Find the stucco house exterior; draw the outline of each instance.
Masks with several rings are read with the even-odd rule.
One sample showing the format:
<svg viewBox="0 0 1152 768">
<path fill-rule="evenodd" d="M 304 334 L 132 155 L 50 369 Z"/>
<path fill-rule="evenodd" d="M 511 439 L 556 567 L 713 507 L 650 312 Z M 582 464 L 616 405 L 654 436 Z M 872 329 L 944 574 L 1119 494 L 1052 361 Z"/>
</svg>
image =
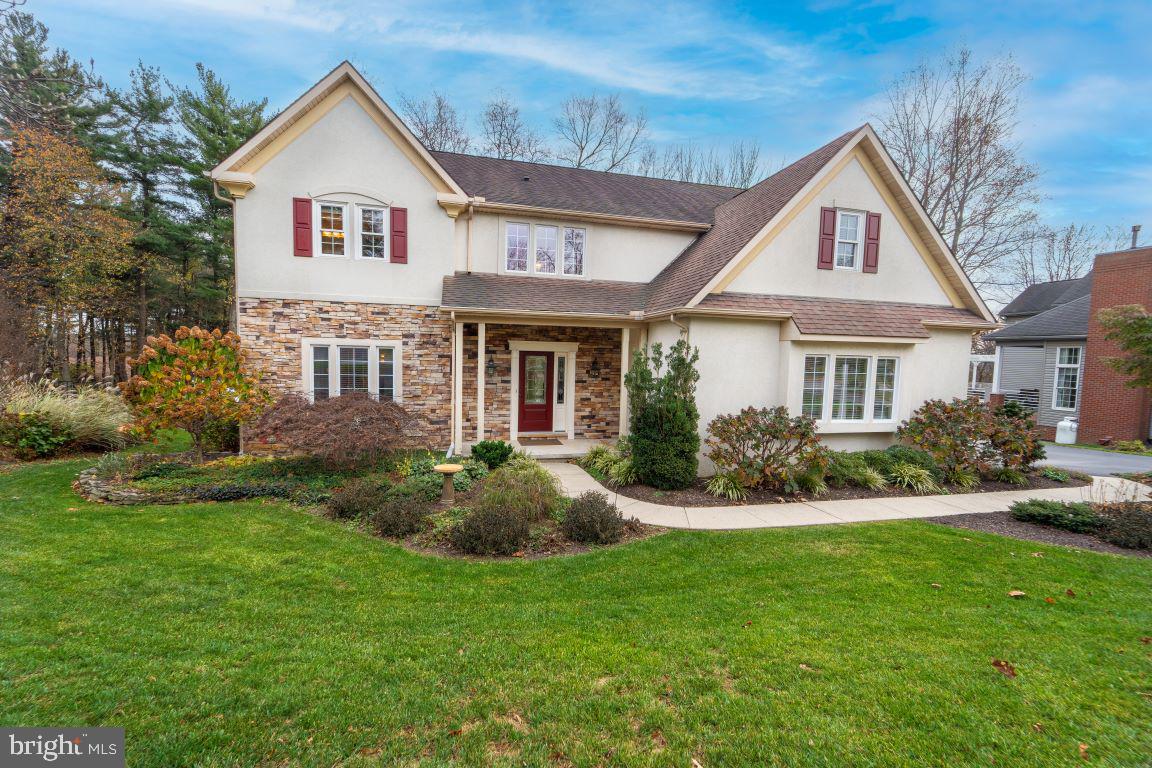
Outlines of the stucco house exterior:
<svg viewBox="0 0 1152 768">
<path fill-rule="evenodd" d="M 686 337 L 699 350 L 701 431 L 714 416 L 749 406 L 779 405 L 815 416 L 825 440 L 838 447 L 888 445 L 899 422 L 926 399 L 964 395 L 972 333 L 997 324 L 868 125 L 843 134 L 746 190 L 426 150 L 351 64 L 337 67 L 210 174 L 235 200 L 237 328 L 249 356 L 274 388 L 325 398 L 357 390 L 395 399 L 424 421 L 435 444 L 463 453 L 479 439 L 552 435 L 567 444 L 615 438 L 627 429 L 627 397 L 622 378 L 638 346 Z"/>
<path fill-rule="evenodd" d="M 1035 410 L 1037 423 L 1051 440 L 1060 421 L 1070 417 L 1078 420 L 1078 442 L 1148 440 L 1152 435 L 1152 391 L 1126 386 L 1124 378 L 1106 363 L 1120 352 L 1105 336 L 1096 319 L 1100 310 L 1129 303 L 1152 308 L 1152 248 L 1135 248 L 1096 255 L 1091 273 L 1080 278 L 1031 285 L 1000 312 L 1007 326 L 988 336 L 996 345 L 996 373 L 993 394 L 1019 401 Z"/>
</svg>

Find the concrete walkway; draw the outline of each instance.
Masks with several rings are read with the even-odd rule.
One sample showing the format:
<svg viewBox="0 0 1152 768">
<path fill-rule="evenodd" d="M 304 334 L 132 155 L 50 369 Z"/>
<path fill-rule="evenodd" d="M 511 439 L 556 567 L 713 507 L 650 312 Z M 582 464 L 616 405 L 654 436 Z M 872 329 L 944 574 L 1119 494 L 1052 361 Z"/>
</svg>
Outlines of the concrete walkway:
<svg viewBox="0 0 1152 768">
<path fill-rule="evenodd" d="M 1004 511 L 1015 501 L 1034 498 L 1068 501 L 1094 500 L 1099 501 L 1152 497 L 1149 487 L 1115 477 L 1096 477 L 1092 486 L 1004 492 L 850 500 L 841 500 L 711 507 L 686 507 L 657 504 L 629 498 L 601 485 L 578 465 L 546 461 L 545 466 L 556 476 L 569 496 L 575 496 L 590 490 L 606 493 L 621 510 L 625 517 L 634 517 L 644 523 L 673 528 L 717 530 L 798 526 L 915 518 Z"/>
<path fill-rule="evenodd" d="M 1043 465 L 1050 465 L 1079 471 L 1094 475 L 1105 475 L 1125 473 L 1152 472 L 1152 456 L 1145 456 L 1114 451 L 1103 451 L 1064 445 L 1045 444 L 1047 458 L 1039 463 Z"/>
</svg>

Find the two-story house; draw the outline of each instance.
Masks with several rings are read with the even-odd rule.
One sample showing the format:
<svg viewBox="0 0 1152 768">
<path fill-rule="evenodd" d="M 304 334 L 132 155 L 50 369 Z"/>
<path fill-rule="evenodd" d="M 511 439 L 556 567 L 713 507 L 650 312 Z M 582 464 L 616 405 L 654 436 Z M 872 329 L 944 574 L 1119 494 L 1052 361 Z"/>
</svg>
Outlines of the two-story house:
<svg viewBox="0 0 1152 768">
<path fill-rule="evenodd" d="M 699 349 L 701 432 L 713 416 L 749 406 L 779 405 L 816 417 L 825 440 L 836 445 L 887 445 L 900 421 L 926 399 L 964 395 L 971 334 L 996 323 L 869 126 L 848 132 L 746 190 L 427 150 L 350 64 L 337 67 L 210 173 L 235 199 L 237 327 L 251 359 L 274 387 L 320 398 L 358 391 L 395 399 L 425 421 L 432 443 L 461 452 L 480 439 L 549 435 L 570 443 L 618 437 L 626 429 L 627 397 L 622 378 L 638 346 L 685 337 Z"/>
</svg>

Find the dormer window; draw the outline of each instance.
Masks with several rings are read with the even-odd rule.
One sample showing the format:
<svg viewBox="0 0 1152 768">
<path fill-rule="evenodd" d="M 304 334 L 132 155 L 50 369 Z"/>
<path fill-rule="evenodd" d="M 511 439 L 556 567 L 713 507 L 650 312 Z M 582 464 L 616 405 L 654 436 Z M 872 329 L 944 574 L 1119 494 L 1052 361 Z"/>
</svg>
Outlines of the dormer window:
<svg viewBox="0 0 1152 768">
<path fill-rule="evenodd" d="M 841 210 L 838 212 L 835 269 L 855 270 L 859 268 L 859 253 L 861 249 L 862 222 L 865 213 L 853 211 Z"/>
<path fill-rule="evenodd" d="M 585 250 L 587 231 L 584 227 L 565 226 L 558 224 L 531 224 L 519 222 L 506 222 L 505 232 L 503 272 L 508 273 L 532 274 L 546 276 L 583 277 L 585 273 Z"/>
</svg>

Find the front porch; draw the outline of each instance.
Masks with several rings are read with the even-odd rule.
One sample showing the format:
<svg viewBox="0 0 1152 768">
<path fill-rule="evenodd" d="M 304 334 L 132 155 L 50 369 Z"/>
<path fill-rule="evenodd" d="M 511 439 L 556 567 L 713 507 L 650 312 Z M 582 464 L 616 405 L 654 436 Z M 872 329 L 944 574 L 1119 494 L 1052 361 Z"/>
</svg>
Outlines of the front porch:
<svg viewBox="0 0 1152 768">
<path fill-rule="evenodd" d="M 642 342 L 642 329 L 635 323 L 580 321 L 572 324 L 510 318 L 456 318 L 453 324 L 453 445 L 465 455 L 477 441 L 488 439 L 505 440 L 539 458 L 566 459 L 582 456 L 598 443 L 615 441 L 626 429 L 627 394 L 623 382 L 634 349 Z"/>
</svg>

